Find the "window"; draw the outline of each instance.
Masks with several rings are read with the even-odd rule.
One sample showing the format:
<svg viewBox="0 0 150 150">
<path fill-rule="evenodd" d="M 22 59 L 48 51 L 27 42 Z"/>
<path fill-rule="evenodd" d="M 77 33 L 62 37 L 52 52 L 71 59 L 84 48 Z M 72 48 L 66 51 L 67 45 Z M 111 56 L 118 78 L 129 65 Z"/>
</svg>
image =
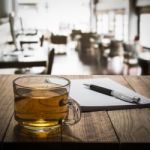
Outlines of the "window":
<svg viewBox="0 0 150 150">
<path fill-rule="evenodd" d="M 122 14 L 116 14 L 115 17 L 115 39 L 119 40 L 123 40 L 124 30 L 124 18 Z"/>
<path fill-rule="evenodd" d="M 90 9 L 89 4 L 90 0 L 73 0 L 75 1 L 69 0 L 27 0 L 29 1 L 23 0 L 19 0 L 19 9 L 18 13 L 23 19 L 26 27 L 28 26 L 32 28 L 43 29 L 47 29 L 51 32 L 58 34 L 68 34 L 69 31 L 73 29 L 79 29 L 83 31 L 83 32 L 91 30 L 90 29 Z"/>
<path fill-rule="evenodd" d="M 150 23 L 150 14 L 141 14 L 140 17 L 140 41 L 141 45 L 145 47 L 150 48 L 150 37 L 149 39 L 150 35 L 150 29 L 149 31 Z"/>
<path fill-rule="evenodd" d="M 110 11 L 109 14 L 109 31 L 113 33 L 114 33 L 115 27 L 115 13 L 112 11 Z"/>
<path fill-rule="evenodd" d="M 109 17 L 107 13 L 103 13 L 103 14 L 98 15 L 97 30 L 99 30 L 97 32 L 101 34 L 108 34 L 109 30 Z"/>
<path fill-rule="evenodd" d="M 99 34 L 114 35 L 115 39 L 119 40 L 123 40 L 126 41 L 128 36 L 127 28 L 128 26 L 128 21 L 127 14 L 126 16 L 122 10 L 119 14 L 119 12 L 114 10 L 115 11 L 109 11 L 106 13 L 107 12 L 102 12 L 99 14 L 98 14 L 97 31 Z"/>
</svg>

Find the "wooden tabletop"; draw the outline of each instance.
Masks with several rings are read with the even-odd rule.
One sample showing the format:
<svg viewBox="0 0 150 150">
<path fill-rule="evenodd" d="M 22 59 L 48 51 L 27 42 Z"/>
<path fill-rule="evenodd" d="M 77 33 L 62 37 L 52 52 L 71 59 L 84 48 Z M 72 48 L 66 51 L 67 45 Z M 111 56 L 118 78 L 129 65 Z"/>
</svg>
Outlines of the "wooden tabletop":
<svg viewBox="0 0 150 150">
<path fill-rule="evenodd" d="M 82 143 L 86 144 L 90 143 L 94 145 L 95 144 L 103 144 L 107 143 L 107 146 L 113 144 L 116 149 L 124 149 L 125 143 L 150 143 L 150 108 L 125 109 L 125 110 L 102 111 L 90 112 L 83 113 L 80 122 L 75 125 L 63 128 L 60 133 L 53 137 L 39 138 L 32 135 L 25 135 L 24 132 L 16 132 L 21 130 L 17 129 L 17 124 L 14 118 L 14 100 L 13 95 L 12 80 L 19 76 L 13 75 L 0 75 L 0 140 L 1 146 L 4 150 L 11 143 L 41 142 L 45 144 L 44 145 L 52 143 L 60 143 L 78 143 L 82 144 Z M 64 76 L 70 79 L 98 78 L 108 77 L 113 80 L 118 82 L 123 85 L 134 90 L 139 93 L 149 98 L 150 98 L 150 76 Z"/>
</svg>

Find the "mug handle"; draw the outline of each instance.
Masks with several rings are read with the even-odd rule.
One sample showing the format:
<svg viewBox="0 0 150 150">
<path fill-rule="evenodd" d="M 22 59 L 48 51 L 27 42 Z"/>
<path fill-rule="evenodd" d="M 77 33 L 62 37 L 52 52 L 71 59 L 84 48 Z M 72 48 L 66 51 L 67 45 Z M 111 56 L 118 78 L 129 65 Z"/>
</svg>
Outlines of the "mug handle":
<svg viewBox="0 0 150 150">
<path fill-rule="evenodd" d="M 80 121 L 81 117 L 81 111 L 80 106 L 75 100 L 71 99 L 69 99 L 67 104 L 69 109 L 67 119 L 64 120 L 63 124 L 66 125 L 73 125 Z"/>
</svg>

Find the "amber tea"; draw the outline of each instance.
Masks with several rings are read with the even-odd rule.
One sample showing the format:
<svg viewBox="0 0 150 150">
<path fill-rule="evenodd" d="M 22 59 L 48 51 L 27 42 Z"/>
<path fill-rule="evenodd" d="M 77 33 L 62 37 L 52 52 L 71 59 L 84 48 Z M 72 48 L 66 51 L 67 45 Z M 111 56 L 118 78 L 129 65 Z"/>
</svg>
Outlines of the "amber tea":
<svg viewBox="0 0 150 150">
<path fill-rule="evenodd" d="M 58 89 L 60 90 L 55 89 L 51 91 L 47 90 L 39 89 L 38 88 L 35 90 L 25 90 L 20 88 L 17 93 L 15 97 L 15 116 L 16 120 L 26 126 L 33 126 L 37 127 L 44 126 L 55 126 L 60 124 L 67 116 L 68 111 L 67 106 L 68 93 L 67 92 L 65 89 Z"/>
<path fill-rule="evenodd" d="M 29 76 L 25 77 L 21 77 L 14 80 L 14 97 L 15 103 L 14 108 L 15 114 L 15 118 L 20 125 L 28 129 L 34 130 L 35 131 L 52 129 L 58 127 L 64 123 L 67 119 L 69 125 L 68 114 L 69 116 L 69 107 L 70 107 L 73 112 L 72 111 L 74 119 L 70 120 L 70 121 L 74 123 L 78 121 L 80 118 L 80 110 L 78 106 L 75 101 L 73 101 L 68 105 L 69 101 L 68 98 L 68 94 L 70 82 L 67 79 L 55 76 Z M 72 109 L 74 106 L 76 108 Z M 69 106 L 71 105 L 73 104 L 73 106 Z"/>
</svg>

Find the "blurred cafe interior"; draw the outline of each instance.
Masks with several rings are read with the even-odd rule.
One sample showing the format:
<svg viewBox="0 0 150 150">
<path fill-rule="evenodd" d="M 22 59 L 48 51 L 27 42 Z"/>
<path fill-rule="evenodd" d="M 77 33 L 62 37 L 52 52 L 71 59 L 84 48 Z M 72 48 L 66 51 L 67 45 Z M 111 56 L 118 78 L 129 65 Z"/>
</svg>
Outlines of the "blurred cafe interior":
<svg viewBox="0 0 150 150">
<path fill-rule="evenodd" d="M 41 74 L 64 75 L 133 75 L 150 75 L 150 0 L 0 0 L 0 74 Z"/>
</svg>

